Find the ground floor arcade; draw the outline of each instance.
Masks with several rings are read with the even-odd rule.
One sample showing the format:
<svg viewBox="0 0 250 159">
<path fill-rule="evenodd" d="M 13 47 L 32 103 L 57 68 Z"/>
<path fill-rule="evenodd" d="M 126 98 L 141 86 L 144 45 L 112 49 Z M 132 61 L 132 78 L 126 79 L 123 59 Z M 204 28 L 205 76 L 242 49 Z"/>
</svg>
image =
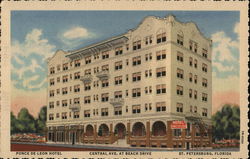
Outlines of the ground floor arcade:
<svg viewBox="0 0 250 159">
<path fill-rule="evenodd" d="M 206 148 L 211 147 L 212 138 L 211 134 L 202 130 L 201 127 L 196 124 L 188 123 L 187 125 L 187 129 L 171 129 L 171 125 L 172 121 L 157 120 L 149 121 L 134 121 L 102 122 L 78 124 L 74 124 L 59 126 L 48 126 L 46 131 L 47 137 L 47 142 L 52 142 L 70 144 L 114 144 L 120 140 L 125 140 L 126 144 L 133 147 L 153 147 L 176 148 L 183 149 Z"/>
</svg>

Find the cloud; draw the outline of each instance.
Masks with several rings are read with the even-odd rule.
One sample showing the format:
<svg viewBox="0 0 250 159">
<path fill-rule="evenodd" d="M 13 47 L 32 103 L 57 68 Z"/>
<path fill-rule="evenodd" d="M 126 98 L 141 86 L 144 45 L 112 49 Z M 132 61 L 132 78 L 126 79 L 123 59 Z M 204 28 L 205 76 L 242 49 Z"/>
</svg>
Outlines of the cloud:
<svg viewBox="0 0 250 159">
<path fill-rule="evenodd" d="M 90 34 L 86 28 L 80 27 L 76 27 L 72 28 L 69 30 L 65 32 L 64 31 L 63 37 L 64 37 L 68 39 L 84 38 L 87 38 L 89 35 Z"/>
<path fill-rule="evenodd" d="M 234 27 L 234 31 L 238 36 L 239 37 L 240 30 L 239 27 L 240 23 L 238 22 L 237 22 Z"/>
<path fill-rule="evenodd" d="M 228 76 L 224 78 L 219 78 L 217 77 L 215 72 L 213 72 L 212 75 L 213 80 L 212 83 L 213 92 L 217 92 L 234 91 L 239 92 L 239 85 L 240 81 L 239 76 L 233 75 Z"/>
<path fill-rule="evenodd" d="M 50 44 L 48 40 L 42 37 L 43 33 L 41 29 L 34 29 L 27 34 L 24 41 L 20 41 L 14 40 L 11 47 L 12 55 L 11 62 L 12 66 L 11 73 L 11 78 L 13 86 L 16 89 L 33 91 L 37 91 L 46 87 L 47 83 L 46 82 L 47 68 L 46 59 L 54 54 L 56 46 Z"/>
<path fill-rule="evenodd" d="M 83 44 L 83 41 L 86 39 L 94 38 L 96 35 L 88 29 L 81 26 L 73 26 L 75 27 L 71 27 L 70 29 L 59 32 L 58 36 L 61 41 L 68 46 L 65 48 L 69 48 L 72 49 L 80 45 L 81 44 Z"/>
</svg>

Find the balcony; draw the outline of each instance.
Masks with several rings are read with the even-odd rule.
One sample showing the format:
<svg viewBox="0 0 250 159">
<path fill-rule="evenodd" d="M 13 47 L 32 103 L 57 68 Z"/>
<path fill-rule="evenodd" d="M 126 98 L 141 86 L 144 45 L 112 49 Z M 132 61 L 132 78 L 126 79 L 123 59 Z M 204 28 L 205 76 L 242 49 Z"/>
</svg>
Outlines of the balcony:
<svg viewBox="0 0 250 159">
<path fill-rule="evenodd" d="M 201 117 L 198 113 L 190 112 L 186 112 L 185 114 L 185 118 L 189 120 L 196 120 L 201 118 Z"/>
<path fill-rule="evenodd" d="M 69 106 L 69 110 L 70 109 L 73 111 L 80 111 L 80 104 L 70 104 Z"/>
<path fill-rule="evenodd" d="M 80 79 L 82 81 L 85 83 L 93 81 L 92 80 L 92 75 L 88 74 L 87 75 L 81 76 Z"/>
<path fill-rule="evenodd" d="M 101 71 L 96 73 L 96 77 L 97 77 L 102 80 L 108 79 L 109 77 L 109 71 L 105 70 L 103 71 Z"/>
<path fill-rule="evenodd" d="M 111 103 L 114 107 L 118 107 L 123 106 L 124 102 L 124 99 L 122 98 L 111 98 L 110 101 L 110 105 Z"/>
</svg>

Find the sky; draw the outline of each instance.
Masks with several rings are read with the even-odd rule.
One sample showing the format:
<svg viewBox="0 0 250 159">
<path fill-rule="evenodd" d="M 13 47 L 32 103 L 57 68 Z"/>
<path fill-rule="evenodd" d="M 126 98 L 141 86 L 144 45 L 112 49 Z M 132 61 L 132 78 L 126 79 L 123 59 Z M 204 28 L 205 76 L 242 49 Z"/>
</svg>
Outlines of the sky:
<svg viewBox="0 0 250 159">
<path fill-rule="evenodd" d="M 47 83 L 46 79 L 47 71 L 46 59 L 52 56 L 57 50 L 61 49 L 65 51 L 74 50 L 99 41 L 107 39 L 111 37 L 125 33 L 130 29 L 136 28 L 141 21 L 147 16 L 151 16 L 164 17 L 172 13 L 180 22 L 195 22 L 202 33 L 213 40 L 212 67 L 213 84 L 212 85 L 213 95 L 212 99 L 213 109 L 213 113 L 220 109 L 222 105 L 226 103 L 239 105 L 239 23 L 239 12 L 233 11 L 12 11 L 11 14 L 11 68 L 12 93 L 11 100 L 11 109 L 16 116 L 22 107 L 28 108 L 31 114 L 36 116 L 42 106 L 46 105 L 46 93 Z"/>
</svg>

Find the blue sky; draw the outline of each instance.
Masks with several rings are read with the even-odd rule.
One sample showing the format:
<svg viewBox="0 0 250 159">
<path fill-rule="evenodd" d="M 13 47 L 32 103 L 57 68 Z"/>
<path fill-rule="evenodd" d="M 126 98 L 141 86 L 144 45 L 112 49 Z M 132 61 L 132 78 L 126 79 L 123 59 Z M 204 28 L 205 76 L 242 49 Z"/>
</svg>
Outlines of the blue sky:
<svg viewBox="0 0 250 159">
<path fill-rule="evenodd" d="M 239 75 L 239 33 L 239 12 L 231 11 L 210 11 L 212 12 L 204 11 L 200 12 L 196 11 L 12 11 L 11 16 L 11 27 L 12 57 L 11 61 L 12 65 L 12 71 L 11 75 L 13 83 L 14 89 L 36 92 L 46 88 L 46 59 L 52 56 L 55 51 L 59 49 L 68 50 L 76 49 L 108 38 L 117 35 L 124 33 L 131 29 L 135 28 L 142 20 L 146 16 L 153 16 L 164 17 L 169 14 L 175 15 L 178 20 L 184 22 L 192 21 L 196 23 L 205 36 L 210 37 L 214 41 L 213 63 L 213 77 L 218 81 L 238 79 Z M 232 88 L 230 89 L 236 89 L 236 87 Z"/>
</svg>

